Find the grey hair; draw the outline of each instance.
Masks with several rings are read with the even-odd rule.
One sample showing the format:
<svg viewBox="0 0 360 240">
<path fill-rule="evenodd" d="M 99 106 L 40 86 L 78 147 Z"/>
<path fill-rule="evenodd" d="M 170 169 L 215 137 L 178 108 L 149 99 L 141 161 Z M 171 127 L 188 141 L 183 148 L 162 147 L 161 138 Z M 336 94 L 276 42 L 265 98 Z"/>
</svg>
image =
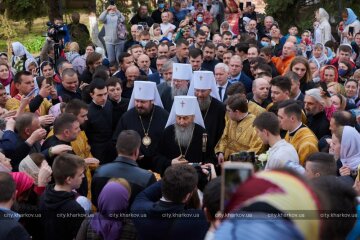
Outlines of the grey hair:
<svg viewBox="0 0 360 240">
<path fill-rule="evenodd" d="M 161 71 L 164 72 L 170 69 L 170 67 L 171 69 L 173 65 L 173 61 L 169 60 L 171 61 L 168 61 L 162 66 Z"/>
<path fill-rule="evenodd" d="M 224 63 L 218 63 L 217 65 L 216 63 L 214 70 L 220 68 L 224 69 L 224 71 L 228 73 L 230 71 L 229 66 Z"/>
</svg>

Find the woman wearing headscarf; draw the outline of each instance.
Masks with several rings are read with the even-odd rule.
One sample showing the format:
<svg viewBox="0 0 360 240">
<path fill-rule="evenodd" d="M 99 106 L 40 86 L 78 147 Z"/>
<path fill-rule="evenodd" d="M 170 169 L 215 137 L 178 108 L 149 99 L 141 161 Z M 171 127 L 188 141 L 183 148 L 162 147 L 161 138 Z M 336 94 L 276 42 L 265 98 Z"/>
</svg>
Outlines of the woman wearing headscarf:
<svg viewBox="0 0 360 240">
<path fill-rule="evenodd" d="M 11 66 L 17 71 L 21 71 L 25 70 L 25 61 L 29 58 L 33 58 L 33 57 L 20 42 L 13 42 L 11 45 L 13 55 L 11 61 Z"/>
<path fill-rule="evenodd" d="M 11 174 L 16 184 L 16 189 L 17 191 L 16 196 L 16 200 L 13 206 L 12 205 L 12 210 L 20 214 L 24 214 L 25 216 L 19 219 L 19 221 L 34 239 L 41 239 L 42 234 L 40 212 L 38 205 L 40 196 L 45 189 L 45 186 L 35 185 L 34 180 L 30 176 L 23 172 L 13 172 Z M 39 217 L 26 217 L 26 213 L 27 214 L 32 214 Z"/>
<path fill-rule="evenodd" d="M 321 43 L 316 43 L 313 48 L 312 53 L 312 57 L 309 59 L 317 62 L 317 65 L 321 67 L 325 65 L 327 63 L 328 59 L 325 53 L 325 48 L 323 44 Z"/>
<path fill-rule="evenodd" d="M 99 239 L 108 240 L 131 239 L 137 239 L 133 231 L 129 230 L 131 226 L 134 231 L 133 226 L 128 219 L 121 215 L 127 212 L 130 194 L 129 187 L 124 186 L 129 186 L 126 180 L 121 183 L 118 181 L 114 182 L 110 181 L 105 185 L 100 194 L 98 200 L 98 212 L 91 218 L 86 218 L 83 222 L 77 234 L 76 240 L 88 240 Z"/>
<path fill-rule="evenodd" d="M 358 166 L 360 163 L 360 135 L 354 127 L 348 126 L 338 127 L 336 131 L 332 135 L 332 139 L 329 152 L 334 155 L 334 156 L 337 161 L 339 170 L 339 174 L 342 176 L 356 176 Z"/>
<path fill-rule="evenodd" d="M 234 35 L 234 34 L 231 29 L 230 24 L 226 21 L 225 21 L 221 23 L 220 28 L 220 33 L 221 37 L 222 35 L 225 31 L 229 31 L 232 35 L 233 37 Z"/>
<path fill-rule="evenodd" d="M 328 84 L 332 82 L 338 82 L 338 77 L 339 79 L 338 72 L 338 71 L 336 67 L 332 65 L 324 65 L 320 70 L 320 81 L 322 82 L 326 82 Z"/>
<path fill-rule="evenodd" d="M 85 59 L 81 57 L 79 53 L 80 49 L 79 44 L 75 42 L 71 42 L 69 45 L 69 51 L 66 53 L 65 54 L 66 59 L 72 64 L 74 70 L 80 75 L 82 74 L 86 67 L 86 63 Z"/>
<path fill-rule="evenodd" d="M 150 36 L 150 40 L 155 41 L 153 42 L 159 43 L 160 39 L 161 40 L 163 36 L 161 33 L 161 29 L 160 24 L 156 23 L 155 23 L 150 27 L 149 32 Z"/>
<path fill-rule="evenodd" d="M 0 62 L 0 84 L 2 84 L 4 88 L 5 86 L 6 92 L 8 95 L 10 92 L 10 85 L 13 79 L 13 75 L 9 66 L 8 65 L 8 64 Z"/>
<path fill-rule="evenodd" d="M 316 43 L 320 43 L 324 45 L 327 41 L 331 41 L 332 37 L 331 32 L 331 27 L 329 21 L 329 15 L 324 8 L 319 8 L 315 13 L 315 17 L 319 24 L 315 30 L 314 36 L 315 40 L 314 42 Z"/>
<path fill-rule="evenodd" d="M 342 16 L 344 23 L 344 29 L 341 34 L 341 43 L 350 43 L 349 38 L 348 40 L 349 30 L 351 26 L 353 29 L 352 37 L 353 36 L 360 31 L 360 21 L 359 21 L 357 16 L 353 11 L 351 8 L 347 8 L 342 12 Z"/>
</svg>

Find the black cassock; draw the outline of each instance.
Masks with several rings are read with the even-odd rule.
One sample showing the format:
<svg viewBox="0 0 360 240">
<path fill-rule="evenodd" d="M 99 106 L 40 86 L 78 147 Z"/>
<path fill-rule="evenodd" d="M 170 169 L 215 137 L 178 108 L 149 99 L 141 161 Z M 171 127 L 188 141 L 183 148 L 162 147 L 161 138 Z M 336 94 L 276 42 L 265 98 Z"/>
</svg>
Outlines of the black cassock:
<svg viewBox="0 0 360 240">
<path fill-rule="evenodd" d="M 225 118 L 226 108 L 224 104 L 218 100 L 214 98 L 211 98 L 211 103 L 208 109 L 208 111 L 202 112 L 202 114 L 207 134 L 208 134 L 208 140 L 209 150 L 211 150 L 212 156 L 212 157 L 216 159 L 214 149 L 216 145 L 220 139 L 223 133 L 223 131 L 225 127 Z"/>
<path fill-rule="evenodd" d="M 140 148 L 140 155 L 144 155 L 143 159 L 137 161 L 140 167 L 147 169 L 154 169 L 153 163 L 153 159 L 156 154 L 158 143 L 164 131 L 165 126 L 169 115 L 167 111 L 162 108 L 158 106 L 154 105 L 154 111 L 153 116 L 149 130 L 148 134 L 151 139 L 151 143 L 147 148 L 142 142 Z M 139 133 L 142 140 L 145 135 L 144 130 L 147 131 L 150 121 L 151 113 L 147 116 L 142 116 L 142 121 L 144 128 L 142 127 L 138 112 L 134 107 L 123 114 L 123 115 L 118 123 L 116 130 L 113 136 L 113 141 L 116 142 L 117 138 L 121 131 L 126 130 L 133 130 Z"/>
<path fill-rule="evenodd" d="M 213 153 L 211 152 L 207 144 L 205 153 L 202 152 L 203 148 L 203 134 L 207 132 L 204 128 L 199 125 L 195 124 L 195 128 L 193 134 L 192 139 L 187 151 L 185 147 L 181 147 L 181 151 L 178 143 L 175 139 L 175 129 L 174 125 L 171 125 L 166 128 L 159 143 L 158 148 L 158 154 L 155 160 L 156 166 L 156 171 L 162 175 L 167 167 L 170 167 L 172 159 L 179 157 L 181 155 L 185 155 L 185 159 L 191 163 L 200 163 L 198 162 L 207 163 L 214 163 L 213 159 L 208 157 Z"/>
<path fill-rule="evenodd" d="M 157 86 L 162 102 L 164 106 L 164 109 L 170 112 L 173 104 L 172 89 L 165 81 L 164 83 L 162 83 Z"/>
</svg>

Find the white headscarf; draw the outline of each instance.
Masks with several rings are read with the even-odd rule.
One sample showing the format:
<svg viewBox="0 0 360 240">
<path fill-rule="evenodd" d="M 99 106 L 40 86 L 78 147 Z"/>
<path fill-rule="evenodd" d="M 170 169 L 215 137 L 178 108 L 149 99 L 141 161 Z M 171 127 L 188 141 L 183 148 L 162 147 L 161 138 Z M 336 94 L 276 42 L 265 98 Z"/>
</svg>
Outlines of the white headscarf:
<svg viewBox="0 0 360 240">
<path fill-rule="evenodd" d="M 33 58 L 33 57 L 20 42 L 13 42 L 12 45 L 13 52 L 15 56 L 20 57 L 24 55 L 26 55 L 27 58 Z"/>
<path fill-rule="evenodd" d="M 342 138 L 341 140 L 340 155 L 340 159 L 342 163 L 342 164 L 347 166 L 352 170 L 357 170 L 358 167 L 360 163 L 360 135 L 355 128 L 349 126 L 345 126 L 343 130 Z"/>
</svg>

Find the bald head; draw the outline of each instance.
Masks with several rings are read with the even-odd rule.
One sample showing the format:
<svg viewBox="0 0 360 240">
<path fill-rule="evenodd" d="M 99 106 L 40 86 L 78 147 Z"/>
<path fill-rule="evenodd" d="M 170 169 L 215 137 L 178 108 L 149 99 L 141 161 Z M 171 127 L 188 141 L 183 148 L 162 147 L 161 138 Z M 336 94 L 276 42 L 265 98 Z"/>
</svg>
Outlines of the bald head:
<svg viewBox="0 0 360 240">
<path fill-rule="evenodd" d="M 291 41 L 287 41 L 284 45 L 283 47 L 282 54 L 283 57 L 287 57 L 291 56 L 295 54 L 295 44 Z"/>
<path fill-rule="evenodd" d="M 256 102 L 260 103 L 267 99 L 269 95 L 270 85 L 268 81 L 266 79 L 262 78 L 258 78 L 253 81 L 252 90 L 254 96 L 253 97 Z"/>
<path fill-rule="evenodd" d="M 229 64 L 230 71 L 230 75 L 233 77 L 235 77 L 241 73 L 243 66 L 241 57 L 237 55 L 235 55 L 231 57 Z"/>
<path fill-rule="evenodd" d="M 150 60 L 149 56 L 145 54 L 141 54 L 138 58 L 137 60 L 137 64 L 140 69 L 146 72 L 148 71 L 151 63 Z"/>
</svg>

